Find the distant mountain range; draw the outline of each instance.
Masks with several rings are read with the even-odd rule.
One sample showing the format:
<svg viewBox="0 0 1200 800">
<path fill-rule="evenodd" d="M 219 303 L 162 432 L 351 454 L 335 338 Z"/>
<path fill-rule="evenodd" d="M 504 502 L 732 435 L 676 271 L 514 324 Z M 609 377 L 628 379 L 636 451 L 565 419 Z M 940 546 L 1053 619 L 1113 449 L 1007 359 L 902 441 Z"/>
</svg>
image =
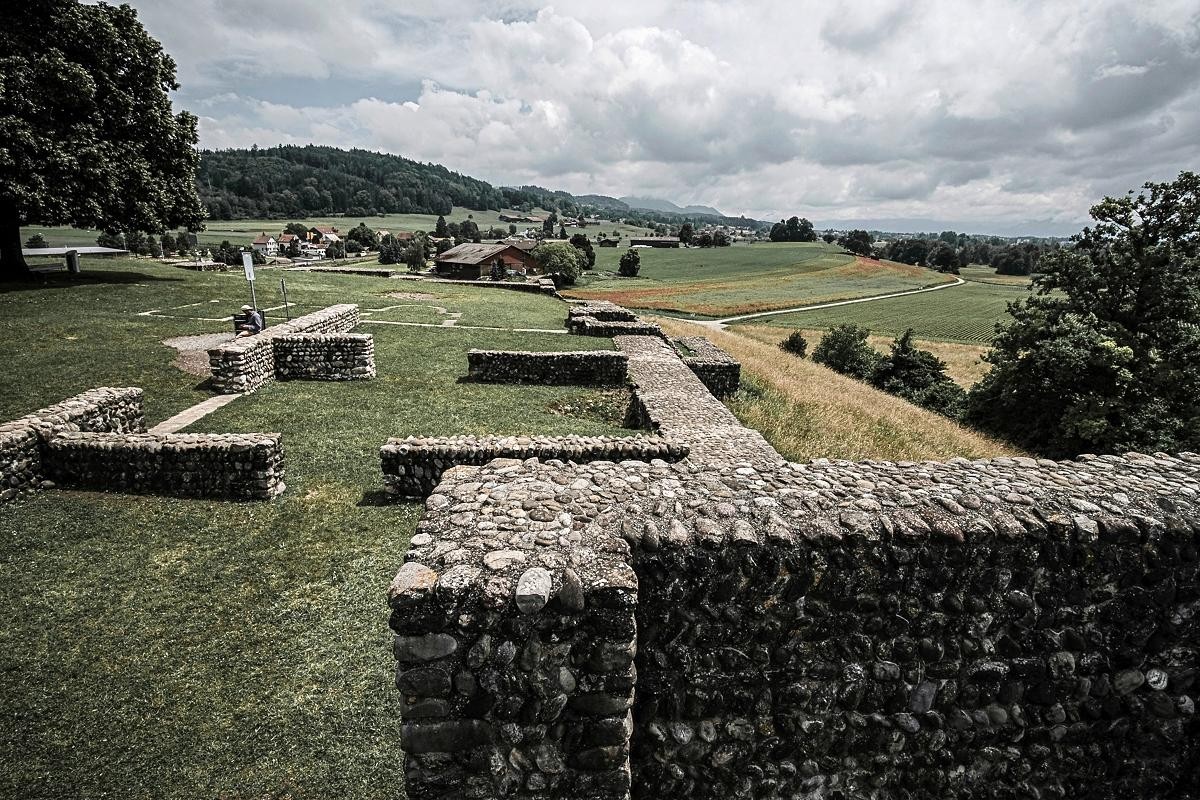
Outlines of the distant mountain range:
<svg viewBox="0 0 1200 800">
<path fill-rule="evenodd" d="M 683 207 L 664 199 L 648 197 L 626 196 L 618 199 L 631 208 L 687 215 L 688 214 L 703 215 L 723 217 L 723 213 L 710 206 L 698 205 L 690 205 Z"/>
</svg>

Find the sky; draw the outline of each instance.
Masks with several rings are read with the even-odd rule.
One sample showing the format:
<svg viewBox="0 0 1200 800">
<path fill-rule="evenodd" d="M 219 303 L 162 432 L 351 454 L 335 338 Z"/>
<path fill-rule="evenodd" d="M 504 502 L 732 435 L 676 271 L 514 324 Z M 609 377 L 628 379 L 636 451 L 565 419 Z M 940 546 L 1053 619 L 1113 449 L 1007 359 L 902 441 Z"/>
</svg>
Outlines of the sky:
<svg viewBox="0 0 1200 800">
<path fill-rule="evenodd" d="M 1062 235 L 1079 229 L 1097 200 L 1200 167 L 1200 1 L 1046 0 L 654 2 L 650 0 L 573 0 L 546 5 L 515 0 L 343 0 L 132 0 L 142 21 L 178 63 L 177 105 L 198 115 L 202 148 L 311 143 L 371 149 L 432 162 L 499 185 L 535 184 L 576 193 L 652 196 L 767 220 L 798 214 L 819 222 L 859 220 L 944 224 L 976 232 Z"/>
</svg>

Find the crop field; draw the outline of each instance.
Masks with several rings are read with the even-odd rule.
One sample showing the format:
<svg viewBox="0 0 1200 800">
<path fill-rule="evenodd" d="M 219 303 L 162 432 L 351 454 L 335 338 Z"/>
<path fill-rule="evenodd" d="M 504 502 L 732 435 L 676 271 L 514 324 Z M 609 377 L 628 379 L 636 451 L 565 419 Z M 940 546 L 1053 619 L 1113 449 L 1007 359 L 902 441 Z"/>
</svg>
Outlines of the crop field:
<svg viewBox="0 0 1200 800">
<path fill-rule="evenodd" d="M 383 229 L 393 232 L 422 230 L 432 232 L 436 224 L 437 215 L 401 214 L 360 217 L 347 216 L 262 220 L 208 220 L 204 230 L 198 234 L 198 241 L 205 246 L 219 245 L 224 239 L 236 244 L 247 245 L 262 232 L 278 234 L 288 222 L 300 222 L 310 225 L 331 225 L 345 231 L 363 222 L 374 230 Z M 37 233 L 41 233 L 53 247 L 95 245 L 98 231 L 61 227 L 44 227 L 30 226 L 22 229 L 22 241 Z M 509 223 L 499 221 L 499 212 L 490 210 L 478 211 L 456 206 L 446 218 L 447 222 L 462 222 L 471 217 L 484 231 L 493 226 L 507 231 Z M 615 231 L 625 238 L 646 233 L 645 229 L 614 222 L 607 222 L 600 226 L 590 226 L 585 229 L 567 227 L 568 234 L 583 232 L 593 237 L 600 232 L 610 235 Z M 518 230 L 523 230 L 530 225 L 517 223 Z M 548 212 L 537 210 L 532 214 L 543 215 Z"/>
<path fill-rule="evenodd" d="M 714 318 L 841 300 L 925 287 L 953 280 L 948 276 L 919 267 L 855 257 L 825 243 L 753 243 L 721 248 L 639 249 L 642 270 L 636 279 L 621 278 L 614 275 L 623 248 L 597 248 L 597 270 L 567 294 L 573 297 L 607 299 L 627 307 L 660 311 L 679 315 Z"/>
<path fill-rule="evenodd" d="M 1027 279 L 994 281 L 982 272 L 963 270 L 963 277 L 968 280 L 964 285 L 922 294 L 756 319 L 752 323 L 791 328 L 824 329 L 843 323 L 859 324 L 878 334 L 895 337 L 911 327 L 918 338 L 954 342 L 986 344 L 993 339 L 996 324 L 1010 319 L 1006 311 L 1008 303 L 1028 296 Z"/>
</svg>

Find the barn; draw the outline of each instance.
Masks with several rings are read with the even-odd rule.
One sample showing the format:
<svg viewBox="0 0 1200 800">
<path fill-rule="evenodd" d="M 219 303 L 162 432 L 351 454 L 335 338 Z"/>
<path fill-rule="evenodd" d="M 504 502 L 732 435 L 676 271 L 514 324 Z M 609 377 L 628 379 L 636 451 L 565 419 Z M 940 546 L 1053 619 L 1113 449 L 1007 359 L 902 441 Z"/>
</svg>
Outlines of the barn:
<svg viewBox="0 0 1200 800">
<path fill-rule="evenodd" d="M 499 258 L 509 271 L 520 271 L 530 275 L 539 273 L 536 262 L 531 254 L 520 248 L 510 244 L 464 243 L 448 250 L 437 256 L 435 260 L 436 270 L 439 276 L 456 279 L 475 279 L 490 277 L 492 266 Z"/>
</svg>

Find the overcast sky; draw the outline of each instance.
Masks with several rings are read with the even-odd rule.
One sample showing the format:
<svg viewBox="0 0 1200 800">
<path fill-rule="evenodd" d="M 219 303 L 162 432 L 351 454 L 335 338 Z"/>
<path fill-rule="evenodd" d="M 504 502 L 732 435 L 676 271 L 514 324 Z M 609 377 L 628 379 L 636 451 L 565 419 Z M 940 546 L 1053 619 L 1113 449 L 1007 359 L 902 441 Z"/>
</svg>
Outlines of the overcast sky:
<svg viewBox="0 0 1200 800">
<path fill-rule="evenodd" d="M 650 195 L 770 220 L 796 212 L 816 220 L 947 219 L 975 229 L 1076 231 L 1095 199 L 1200 167 L 1200 4 L 1197 0 L 976 2 L 677 2 L 568 0 L 549 6 L 525 2 L 326 0 L 133 0 L 142 20 L 180 65 L 177 103 L 200 116 L 201 146 L 209 148 L 308 142 L 397 153 L 505 185 L 530 183 L 582 193 Z"/>
</svg>

